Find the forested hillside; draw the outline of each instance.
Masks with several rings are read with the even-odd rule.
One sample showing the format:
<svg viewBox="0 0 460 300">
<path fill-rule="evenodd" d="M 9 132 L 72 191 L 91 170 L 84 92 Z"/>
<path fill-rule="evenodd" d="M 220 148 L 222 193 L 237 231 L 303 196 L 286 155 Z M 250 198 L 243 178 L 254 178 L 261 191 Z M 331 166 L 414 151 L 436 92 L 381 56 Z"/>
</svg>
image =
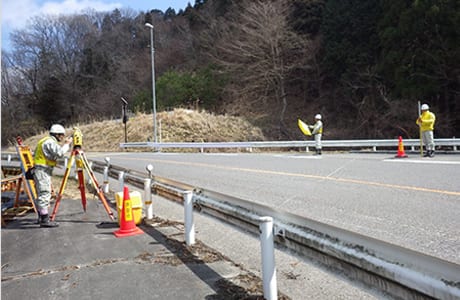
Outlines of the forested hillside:
<svg viewBox="0 0 460 300">
<path fill-rule="evenodd" d="M 435 137 L 460 136 L 460 2 L 456 0 L 265 0 L 196 0 L 194 5 L 177 12 L 173 9 L 138 12 L 123 10 L 101 13 L 89 10 L 82 14 L 69 16 L 41 16 L 30 20 L 29 26 L 12 34 L 12 50 L 2 52 L 2 146 L 19 134 L 26 137 L 42 131 L 55 121 L 67 125 L 121 117 L 121 96 L 127 100 L 129 110 L 142 113 L 152 113 L 151 41 L 149 23 L 154 26 L 154 56 L 157 111 L 171 110 L 180 106 L 245 117 L 263 130 L 270 139 L 304 139 L 295 124 L 299 117 L 311 123 L 315 113 L 322 113 L 325 126 L 324 139 L 418 137 L 418 128 L 415 124 L 419 102 L 428 103 L 437 117 Z"/>
</svg>

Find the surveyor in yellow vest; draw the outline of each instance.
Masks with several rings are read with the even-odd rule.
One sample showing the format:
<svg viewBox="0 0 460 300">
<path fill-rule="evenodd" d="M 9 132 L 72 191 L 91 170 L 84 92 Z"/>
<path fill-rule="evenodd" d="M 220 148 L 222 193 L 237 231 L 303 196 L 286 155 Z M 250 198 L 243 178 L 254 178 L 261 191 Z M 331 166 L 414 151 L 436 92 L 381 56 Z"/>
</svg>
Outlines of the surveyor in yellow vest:
<svg viewBox="0 0 460 300">
<path fill-rule="evenodd" d="M 421 114 L 417 120 L 416 119 L 416 124 L 420 126 L 421 136 L 422 140 L 425 145 L 426 152 L 424 157 L 433 157 L 435 148 L 434 137 L 434 133 L 433 135 L 435 121 L 436 119 L 435 114 L 429 111 L 429 107 L 426 103 L 421 106 Z"/>
<path fill-rule="evenodd" d="M 323 130 L 323 125 L 322 120 L 321 122 L 322 117 L 320 114 L 316 114 L 315 117 L 315 124 L 313 125 L 309 125 L 310 130 L 311 128 L 311 133 L 314 137 L 315 141 L 316 155 L 321 155 L 322 146 L 321 141 Z"/>
<path fill-rule="evenodd" d="M 50 135 L 43 138 L 37 144 L 34 154 L 34 162 L 35 166 L 34 179 L 37 191 L 37 202 L 36 200 L 39 216 L 39 221 L 40 227 L 57 227 L 58 223 L 50 221 L 48 209 L 51 198 L 51 177 L 54 166 L 56 166 L 58 158 L 62 158 L 66 152 L 70 149 L 71 137 L 65 139 L 65 130 L 63 126 L 58 124 L 53 124 L 50 129 Z M 61 147 L 59 142 L 65 142 Z"/>
</svg>

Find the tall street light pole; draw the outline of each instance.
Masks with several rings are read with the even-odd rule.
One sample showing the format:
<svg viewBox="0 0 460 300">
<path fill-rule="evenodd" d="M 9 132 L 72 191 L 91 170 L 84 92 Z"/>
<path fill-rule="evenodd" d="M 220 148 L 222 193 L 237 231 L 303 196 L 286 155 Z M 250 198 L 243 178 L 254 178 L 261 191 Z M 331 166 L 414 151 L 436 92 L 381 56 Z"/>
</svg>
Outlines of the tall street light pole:
<svg viewBox="0 0 460 300">
<path fill-rule="evenodd" d="M 150 45 L 151 51 L 151 60 L 152 80 L 152 92 L 153 112 L 153 133 L 154 143 L 158 143 L 157 134 L 157 128 L 156 107 L 156 102 L 155 81 L 154 60 L 154 46 L 153 33 L 154 27 L 153 25 L 149 23 L 145 23 L 145 26 L 150 28 L 150 33 L 151 41 Z"/>
</svg>

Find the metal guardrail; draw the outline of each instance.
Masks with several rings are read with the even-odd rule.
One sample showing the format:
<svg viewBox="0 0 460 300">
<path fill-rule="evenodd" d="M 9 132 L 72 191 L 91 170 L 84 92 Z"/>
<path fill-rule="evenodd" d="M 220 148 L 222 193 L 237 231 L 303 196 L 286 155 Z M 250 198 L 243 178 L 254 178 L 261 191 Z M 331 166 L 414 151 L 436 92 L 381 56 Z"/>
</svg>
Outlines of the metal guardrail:
<svg viewBox="0 0 460 300">
<path fill-rule="evenodd" d="M 166 143 L 142 142 L 120 143 L 120 148 L 151 148 L 155 149 L 176 148 L 196 148 L 200 149 L 219 148 L 239 148 L 251 150 L 253 148 L 307 148 L 316 146 L 314 141 L 253 141 L 251 142 L 180 142 L 174 143 L 170 142 Z M 374 151 L 376 151 L 377 147 L 392 147 L 397 148 L 398 146 L 399 139 L 390 139 L 386 140 L 322 140 L 322 148 L 370 148 Z M 453 151 L 458 151 L 458 147 L 460 147 L 460 139 L 455 138 L 449 138 L 435 139 L 435 143 L 437 147 L 447 147 L 452 148 Z M 420 139 L 408 139 L 403 141 L 405 147 L 411 147 L 413 150 L 420 147 Z"/>
<path fill-rule="evenodd" d="M 193 200 L 195 209 L 255 234 L 259 233 L 258 219 L 263 216 L 269 216 L 273 218 L 277 244 L 300 255 L 321 263 L 326 266 L 338 270 L 353 279 L 367 284 L 397 298 L 410 299 L 422 299 L 431 297 L 441 299 L 460 299 L 460 265 L 456 264 L 368 237 L 296 215 L 271 208 L 264 205 L 240 199 L 157 176 L 152 176 L 151 192 L 178 202 L 183 203 L 182 194 L 187 191 L 193 191 Z M 111 165 L 109 175 L 114 178 L 118 178 L 118 173 L 123 172 L 127 182 L 140 187 L 144 183 L 145 174 Z M 101 162 L 93 161 L 93 170 L 101 172 L 106 165 Z"/>
</svg>

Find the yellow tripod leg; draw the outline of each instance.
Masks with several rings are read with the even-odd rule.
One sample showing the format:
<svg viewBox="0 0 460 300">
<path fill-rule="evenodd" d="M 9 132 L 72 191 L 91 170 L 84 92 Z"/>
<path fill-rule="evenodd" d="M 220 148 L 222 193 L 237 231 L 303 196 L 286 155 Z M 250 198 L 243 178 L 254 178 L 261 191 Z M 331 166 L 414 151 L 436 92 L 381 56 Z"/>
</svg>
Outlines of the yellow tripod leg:
<svg viewBox="0 0 460 300">
<path fill-rule="evenodd" d="M 99 185 L 94 175 L 93 171 L 92 171 L 84 153 L 82 151 L 81 155 L 84 168 L 85 168 L 89 175 L 93 186 L 97 192 L 98 196 L 102 203 L 107 213 L 112 220 L 114 220 L 115 219 L 112 211 L 111 210 L 105 197 L 102 189 Z"/>
<path fill-rule="evenodd" d="M 62 197 L 70 172 L 72 166 L 75 158 L 75 151 L 72 151 L 72 153 L 69 160 L 65 171 L 63 180 L 62 180 L 60 188 L 58 193 L 53 211 L 50 217 L 50 221 L 54 221 L 55 217 L 61 201 Z"/>
<path fill-rule="evenodd" d="M 85 212 L 86 212 L 87 201 L 86 200 L 85 184 L 84 171 L 83 173 L 84 165 L 83 160 L 80 151 L 78 151 L 76 161 L 77 174 L 79 183 L 79 187 L 81 198 L 82 206 Z"/>
</svg>

